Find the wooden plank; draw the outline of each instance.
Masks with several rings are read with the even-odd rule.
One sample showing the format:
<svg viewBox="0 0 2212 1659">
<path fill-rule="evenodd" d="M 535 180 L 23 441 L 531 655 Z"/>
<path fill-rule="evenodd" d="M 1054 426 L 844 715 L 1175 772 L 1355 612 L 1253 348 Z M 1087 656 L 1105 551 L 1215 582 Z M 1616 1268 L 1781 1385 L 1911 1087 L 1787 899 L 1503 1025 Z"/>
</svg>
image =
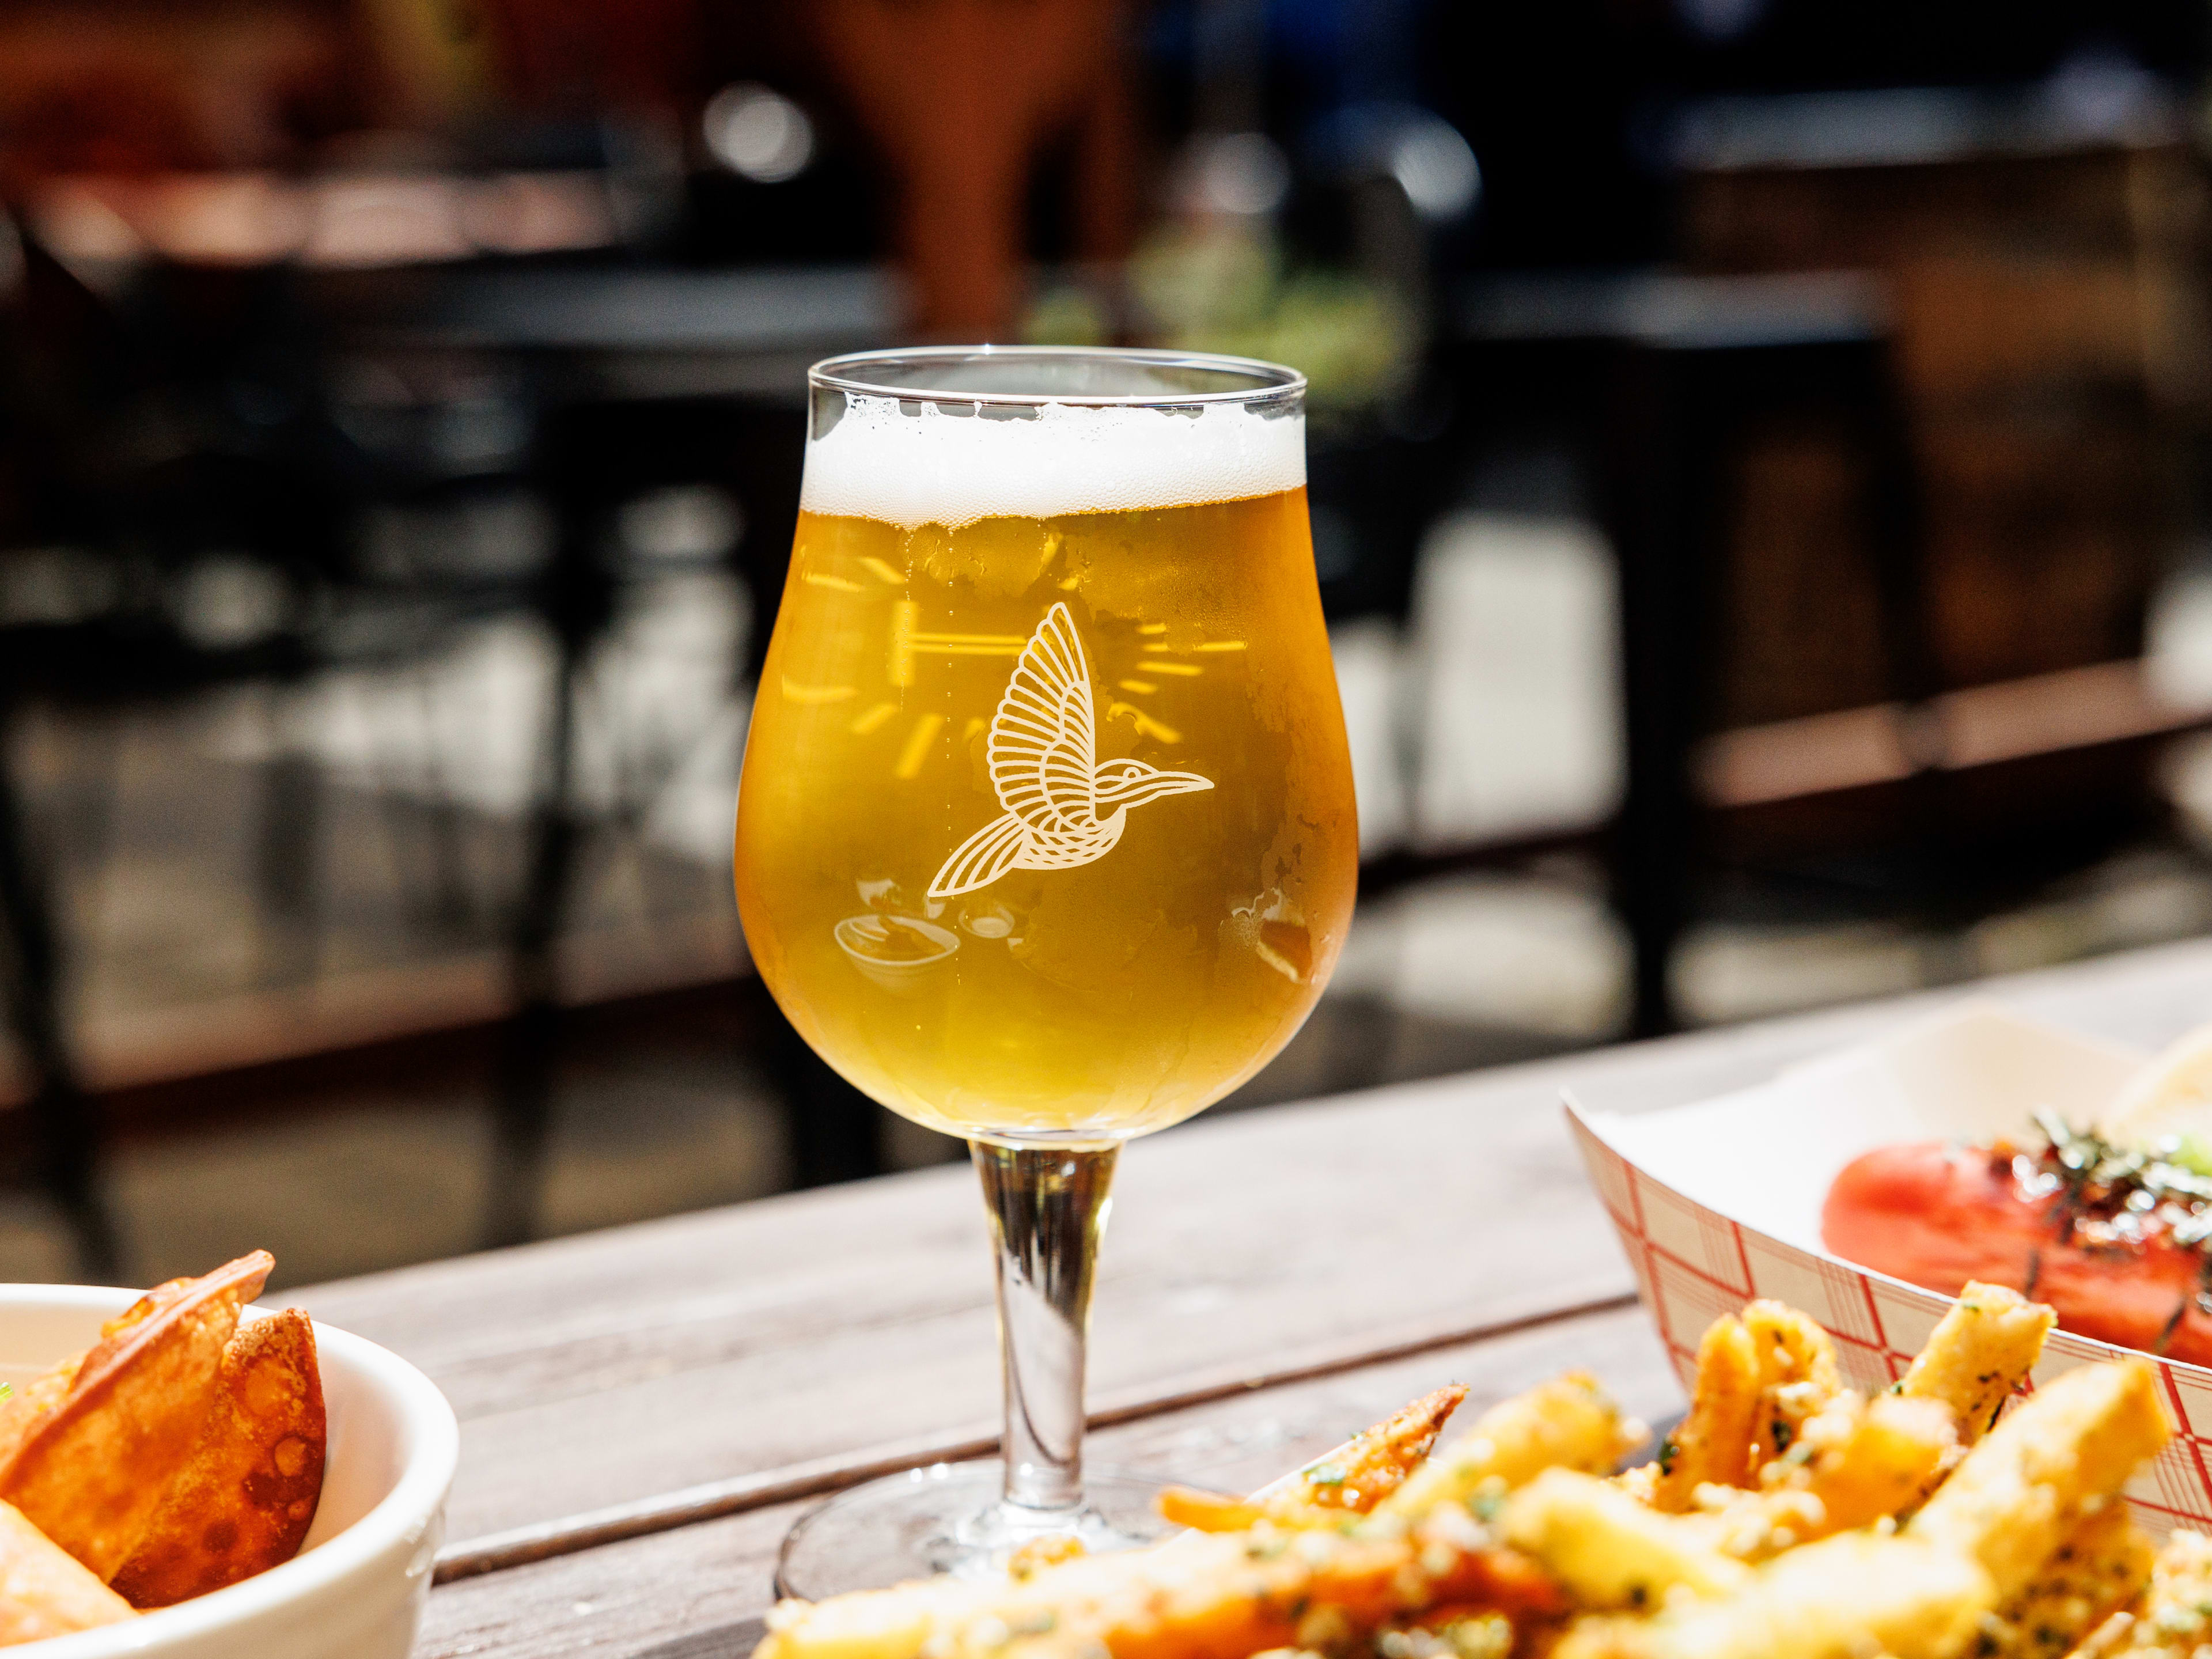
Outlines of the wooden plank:
<svg viewBox="0 0 2212 1659">
<path fill-rule="evenodd" d="M 719 1481 L 814 1476 L 987 1438 L 994 1431 L 997 1382 L 982 1218 L 967 1171 L 948 1168 L 356 1280 L 301 1295 L 317 1316 L 384 1343 L 425 1366 L 463 1417 L 463 1462 L 448 1533 L 455 1546 Z M 1109 1413 L 1261 1375 L 1340 1365 L 1379 1352 L 1438 1343 L 1626 1294 L 1631 1280 L 1560 1126 L 1557 1099 L 1566 1085 L 1598 1109 L 1648 1110 L 1761 1081 L 1783 1066 L 1960 1000 L 1948 992 L 1191 1125 L 1133 1147 L 1126 1158 L 1098 1296 L 1093 1352 L 1094 1406 Z M 1981 987 L 2033 1017 L 2148 1046 L 2212 1012 L 2212 945 L 2191 944 Z"/>
<path fill-rule="evenodd" d="M 750 1475 L 727 1478 L 449 1544 L 438 1556 L 435 1578 L 442 1583 L 761 1507 L 819 1496 L 869 1479 L 930 1463 L 989 1456 L 1000 1449 L 995 1437 L 956 1432 L 892 1443 L 860 1459 L 835 1455 Z M 1305 1382 L 1507 1335 L 1541 1324 L 1636 1306 L 1635 1297 L 1624 1297 L 1489 1329 L 1480 1337 L 1415 1342 L 1346 1362 L 1331 1362 L 1213 1381 L 1087 1413 L 1092 1430 L 1184 1411 L 1261 1389 Z"/>
<path fill-rule="evenodd" d="M 768 1601 L 774 1553 L 805 1504 L 783 1504 L 439 1588 L 416 1659 L 713 1659 L 749 1654 Z M 1470 1383 L 1475 1409 L 1571 1366 L 1596 1370 L 1630 1412 L 1653 1418 L 1679 1409 L 1680 1390 L 1643 1312 L 1630 1308 L 1549 1323 L 1507 1335 L 1315 1381 L 1255 1391 L 1097 1434 L 1091 1446 L 1095 1462 L 1231 1490 L 1250 1489 L 1306 1461 L 1419 1393 L 1453 1379 Z"/>
<path fill-rule="evenodd" d="M 730 1477 L 926 1451 L 994 1433 L 998 1382 L 988 1244 L 971 1174 L 957 1167 L 774 1200 L 300 1297 L 318 1316 L 385 1343 L 425 1366 L 463 1417 L 465 1470 L 452 1512 L 453 1541 Z M 1556 1085 L 1535 1081 L 1472 1102 L 1418 1089 L 1332 1109 L 1288 1108 L 1138 1146 L 1126 1158 L 1097 1302 L 1091 1375 L 1101 1410 L 1464 1334 L 1625 1295 L 1632 1281 L 1557 1126 Z"/>
</svg>

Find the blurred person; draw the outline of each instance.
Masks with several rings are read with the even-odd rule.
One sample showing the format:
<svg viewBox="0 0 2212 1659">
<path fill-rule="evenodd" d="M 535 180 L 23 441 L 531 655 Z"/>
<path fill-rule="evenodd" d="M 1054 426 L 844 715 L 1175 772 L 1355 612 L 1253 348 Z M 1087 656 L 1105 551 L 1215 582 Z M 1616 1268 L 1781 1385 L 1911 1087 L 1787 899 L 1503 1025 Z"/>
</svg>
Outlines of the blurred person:
<svg viewBox="0 0 2212 1659">
<path fill-rule="evenodd" d="M 822 60 L 866 128 L 895 180 L 896 240 L 915 286 L 915 327 L 928 337 L 1005 338 L 1012 325 L 1024 257 L 1024 216 L 1033 171 L 1042 149 L 1064 137 L 1073 140 L 1078 257 L 1111 259 L 1127 252 L 1132 216 L 1135 134 L 1123 40 L 1128 21 L 1122 0 L 1036 0 L 1015 8 L 983 0 L 817 0 L 805 9 Z"/>
</svg>

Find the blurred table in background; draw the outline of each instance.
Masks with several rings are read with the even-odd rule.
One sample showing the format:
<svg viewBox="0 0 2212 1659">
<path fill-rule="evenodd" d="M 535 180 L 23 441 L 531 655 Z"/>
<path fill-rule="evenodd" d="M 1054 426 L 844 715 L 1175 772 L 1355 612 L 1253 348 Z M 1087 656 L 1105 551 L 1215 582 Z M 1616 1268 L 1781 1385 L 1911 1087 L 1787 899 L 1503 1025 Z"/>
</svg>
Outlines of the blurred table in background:
<svg viewBox="0 0 2212 1659">
<path fill-rule="evenodd" d="M 213 362 L 121 396 L 125 422 L 159 403 L 179 428 L 152 472 L 112 453 L 113 414 L 95 406 L 53 432 L 76 452 L 40 482 L 48 533 L 70 537 L 86 594 L 130 594 L 5 620 L 10 707 L 204 696 L 227 685 L 301 689 L 337 671 L 434 661 L 465 631 L 520 615 L 551 641 L 527 816 L 501 968 L 457 1000 L 453 972 L 357 984 L 355 1001 L 299 987 L 274 1022 L 265 996 L 232 1021 L 198 1019 L 183 1078 L 172 1054 L 88 1066 L 66 1033 L 58 1003 L 66 945 L 15 811 L 0 811 L 0 914 L 20 944 L 10 980 L 41 1182 L 78 1220 L 88 1260 L 112 1258 L 91 1181 L 97 1115 L 164 1111 L 185 1105 L 196 1066 L 240 1075 L 376 1054 L 386 1066 L 490 1042 L 504 1171 L 492 1180 L 489 1237 L 513 1242 L 534 1230 L 554 1053 L 566 1005 L 696 992 L 702 975 L 742 1000 L 749 988 L 732 926 L 702 964 L 637 958 L 642 978 L 573 938 L 579 856 L 608 804 L 585 811 L 576 772 L 582 677 L 617 630 L 627 587 L 719 565 L 742 577 L 752 596 L 726 685 L 694 714 L 709 726 L 750 681 L 779 594 L 797 501 L 806 362 L 884 335 L 897 301 L 890 280 L 866 270 L 694 273 L 624 266 L 524 270 L 468 264 L 364 271 L 337 258 L 290 270 L 146 267 L 115 292 L 140 296 L 82 325 L 127 360 L 143 333 L 157 378 L 215 320 Z M 748 1017 L 794 1090 L 788 1136 L 802 1182 L 875 1168 L 874 1123 L 799 1054 L 763 995 Z M 308 768 L 273 764 L 264 830 L 274 903 L 312 903 L 319 783 Z M 526 512 L 496 544 L 465 535 L 377 540 L 376 520 L 507 509 Z M 214 569 L 271 599 L 218 640 L 190 608 L 194 579 Z M 616 768 L 635 793 L 616 812 L 642 817 L 666 779 L 655 756 L 628 754 Z M 82 189 L 48 213 L 88 258 L 85 218 L 106 200 Z M 633 525 L 658 503 L 727 524 Z M 149 186 L 126 204 L 174 229 Z M 118 269 L 146 252 L 117 241 L 96 252 Z M 550 524 L 541 549 L 526 518 L 541 503 Z"/>
</svg>

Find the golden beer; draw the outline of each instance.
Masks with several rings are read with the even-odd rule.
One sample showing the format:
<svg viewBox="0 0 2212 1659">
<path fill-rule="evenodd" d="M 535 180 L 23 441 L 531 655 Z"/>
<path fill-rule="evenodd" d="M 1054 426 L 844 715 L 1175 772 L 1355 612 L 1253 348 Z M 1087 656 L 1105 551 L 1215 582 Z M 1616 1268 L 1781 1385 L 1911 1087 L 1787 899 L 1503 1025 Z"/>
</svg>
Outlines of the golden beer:
<svg viewBox="0 0 2212 1659">
<path fill-rule="evenodd" d="M 1112 1141 L 1177 1121 L 1219 1098 L 1274 1055 L 1312 1009 L 1342 944 L 1354 900 L 1358 842 L 1349 765 L 1300 485 L 1244 497 L 1097 511 L 984 514 L 953 527 L 845 513 L 804 512 L 748 738 L 737 830 L 737 890 L 747 942 L 768 984 L 808 1042 L 854 1084 L 890 1108 L 947 1133 L 989 1139 Z"/>
<path fill-rule="evenodd" d="M 809 433 L 795 547 L 748 735 L 735 836 L 738 899 L 751 953 L 779 1003 L 815 1051 L 884 1105 L 969 1141 L 991 1222 L 1006 1405 L 1000 1458 L 855 1486 L 800 1521 L 778 1554 L 777 1593 L 811 1600 L 939 1571 L 1000 1574 L 1018 1548 L 1070 1538 L 1094 1554 L 1158 1536 L 1158 1482 L 1083 1470 L 1084 1381 L 1091 1273 L 1121 1141 L 1197 1112 L 1266 1063 L 1313 1007 L 1341 946 L 1353 902 L 1358 847 L 1350 767 L 1308 534 L 1302 377 L 1277 365 L 1170 351 L 977 346 L 857 353 L 809 370 Z"/>
</svg>

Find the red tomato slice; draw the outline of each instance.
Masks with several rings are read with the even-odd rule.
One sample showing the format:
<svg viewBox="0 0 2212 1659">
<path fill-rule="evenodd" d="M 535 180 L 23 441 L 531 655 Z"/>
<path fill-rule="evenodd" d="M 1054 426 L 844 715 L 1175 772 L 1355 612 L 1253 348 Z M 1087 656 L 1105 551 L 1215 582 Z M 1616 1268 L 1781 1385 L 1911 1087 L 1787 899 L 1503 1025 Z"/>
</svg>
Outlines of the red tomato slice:
<svg viewBox="0 0 2212 1659">
<path fill-rule="evenodd" d="M 1893 1145 L 1862 1156 L 1838 1175 L 1823 1206 L 1822 1237 L 1828 1249 L 1838 1257 L 1945 1294 L 1956 1294 L 1969 1279 L 2005 1285 L 2053 1305 L 2063 1329 L 2198 1364 L 2212 1365 L 2212 1322 L 2194 1305 L 2202 1258 L 2158 1235 L 2134 1245 L 2090 1245 L 2058 1242 L 2061 1224 L 2051 1200 L 2024 1197 L 2007 1165 L 1984 1151 L 1930 1142 Z"/>
</svg>

